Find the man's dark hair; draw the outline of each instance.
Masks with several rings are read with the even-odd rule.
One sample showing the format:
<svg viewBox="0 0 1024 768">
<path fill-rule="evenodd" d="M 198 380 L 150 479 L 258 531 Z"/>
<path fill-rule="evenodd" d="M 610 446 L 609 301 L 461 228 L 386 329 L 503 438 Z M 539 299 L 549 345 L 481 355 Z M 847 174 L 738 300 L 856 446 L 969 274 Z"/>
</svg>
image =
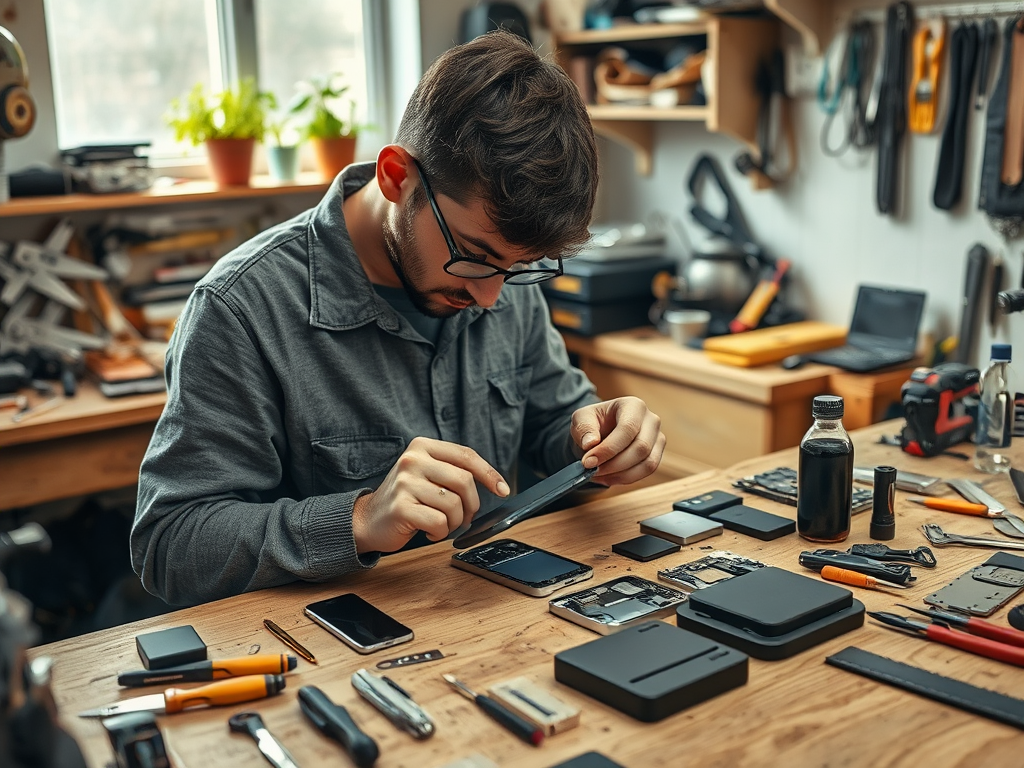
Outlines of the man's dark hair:
<svg viewBox="0 0 1024 768">
<path fill-rule="evenodd" d="M 480 198 L 503 240 L 537 254 L 570 255 L 586 241 L 598 180 L 597 146 L 587 111 L 576 86 L 557 64 L 540 58 L 528 43 L 507 31 L 497 30 L 443 53 L 427 70 L 410 99 L 395 139 L 421 162 L 435 193 L 441 193 L 462 204 Z M 426 203 L 423 194 L 417 191 L 414 205 Z"/>
</svg>

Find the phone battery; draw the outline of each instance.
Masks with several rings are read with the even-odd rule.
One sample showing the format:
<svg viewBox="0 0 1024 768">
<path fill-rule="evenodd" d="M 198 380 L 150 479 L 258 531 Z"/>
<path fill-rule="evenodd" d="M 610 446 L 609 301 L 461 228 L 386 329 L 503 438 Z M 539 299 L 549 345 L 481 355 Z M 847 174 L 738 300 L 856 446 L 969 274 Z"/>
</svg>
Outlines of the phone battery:
<svg viewBox="0 0 1024 768">
<path fill-rule="evenodd" d="M 627 627 L 650 620 L 670 616 L 675 612 L 675 608 L 687 600 L 686 594 L 675 589 L 629 574 L 590 588 L 553 599 L 549 603 L 549 612 L 602 634 L 611 634 Z"/>
<path fill-rule="evenodd" d="M 640 533 L 655 536 L 683 545 L 689 545 L 714 536 L 723 534 L 723 524 L 686 512 L 675 511 L 640 521 Z"/>
</svg>

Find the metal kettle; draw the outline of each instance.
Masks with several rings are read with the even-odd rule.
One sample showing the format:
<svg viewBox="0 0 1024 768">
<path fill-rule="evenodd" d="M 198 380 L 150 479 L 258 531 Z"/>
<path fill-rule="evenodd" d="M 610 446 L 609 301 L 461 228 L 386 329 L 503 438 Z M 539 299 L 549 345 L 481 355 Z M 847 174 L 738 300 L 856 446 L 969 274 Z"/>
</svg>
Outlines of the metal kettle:
<svg viewBox="0 0 1024 768">
<path fill-rule="evenodd" d="M 676 284 L 678 298 L 688 306 L 733 313 L 739 310 L 756 285 L 758 274 L 758 263 L 735 243 L 717 235 L 693 250 L 691 256 L 679 269 Z"/>
</svg>

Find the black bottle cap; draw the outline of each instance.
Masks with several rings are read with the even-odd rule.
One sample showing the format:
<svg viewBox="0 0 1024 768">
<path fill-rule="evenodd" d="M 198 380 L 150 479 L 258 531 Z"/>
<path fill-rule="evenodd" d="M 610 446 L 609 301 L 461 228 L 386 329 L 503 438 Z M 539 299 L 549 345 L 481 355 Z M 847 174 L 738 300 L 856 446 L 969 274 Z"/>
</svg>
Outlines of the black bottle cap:
<svg viewBox="0 0 1024 768">
<path fill-rule="evenodd" d="M 844 413 L 844 401 L 842 397 L 831 395 L 815 396 L 812 402 L 812 416 L 817 419 L 838 419 L 842 417 Z"/>
<path fill-rule="evenodd" d="M 877 466 L 874 470 L 874 483 L 873 508 L 869 536 L 875 540 L 892 540 L 895 535 L 894 499 L 897 470 L 890 466 Z"/>
</svg>

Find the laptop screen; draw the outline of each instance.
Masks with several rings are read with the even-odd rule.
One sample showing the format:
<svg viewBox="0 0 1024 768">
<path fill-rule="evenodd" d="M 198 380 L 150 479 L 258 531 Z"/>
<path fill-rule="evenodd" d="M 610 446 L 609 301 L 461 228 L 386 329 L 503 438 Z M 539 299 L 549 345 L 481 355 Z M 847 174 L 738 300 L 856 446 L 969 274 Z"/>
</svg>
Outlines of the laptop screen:
<svg viewBox="0 0 1024 768">
<path fill-rule="evenodd" d="M 848 343 L 858 347 L 878 345 L 910 352 L 915 350 L 920 322 L 926 297 L 923 292 L 901 290 L 861 285 L 859 289 L 856 305 L 848 337 Z"/>
</svg>

